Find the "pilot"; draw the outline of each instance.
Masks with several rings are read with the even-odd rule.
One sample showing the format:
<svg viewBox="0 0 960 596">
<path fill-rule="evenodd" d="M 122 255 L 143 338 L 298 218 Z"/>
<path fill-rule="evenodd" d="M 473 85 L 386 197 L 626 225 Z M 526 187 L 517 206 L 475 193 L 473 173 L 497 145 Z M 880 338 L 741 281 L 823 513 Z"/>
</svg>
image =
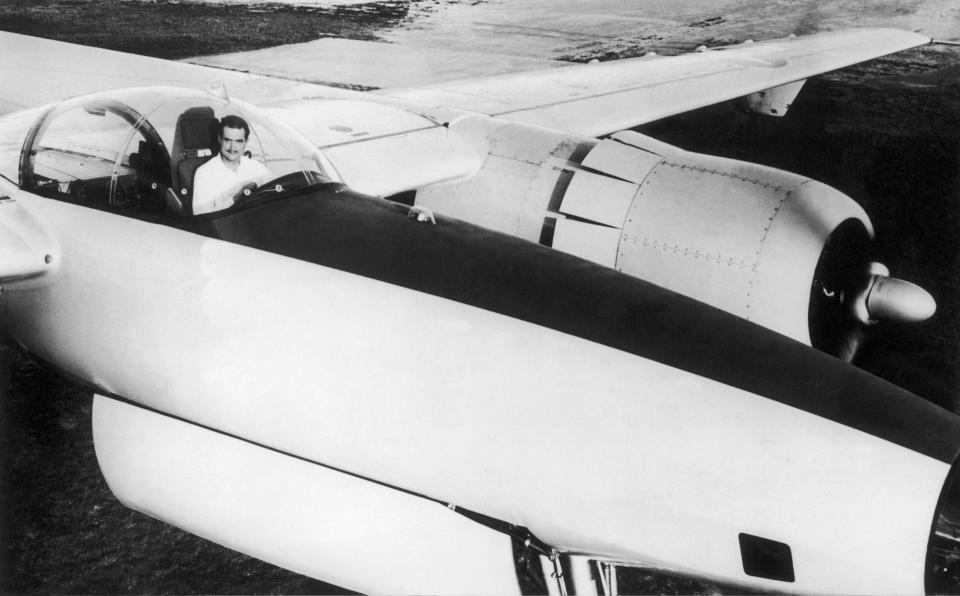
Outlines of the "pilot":
<svg viewBox="0 0 960 596">
<path fill-rule="evenodd" d="M 207 161 L 196 170 L 193 190 L 193 214 L 203 214 L 226 208 L 235 203 L 234 199 L 245 187 L 253 188 L 265 182 L 269 176 L 269 172 L 265 166 L 256 160 L 245 156 L 246 146 L 250 131 L 249 126 L 243 118 L 233 115 L 228 115 L 221 119 L 218 138 L 219 146 L 219 155 Z"/>
</svg>

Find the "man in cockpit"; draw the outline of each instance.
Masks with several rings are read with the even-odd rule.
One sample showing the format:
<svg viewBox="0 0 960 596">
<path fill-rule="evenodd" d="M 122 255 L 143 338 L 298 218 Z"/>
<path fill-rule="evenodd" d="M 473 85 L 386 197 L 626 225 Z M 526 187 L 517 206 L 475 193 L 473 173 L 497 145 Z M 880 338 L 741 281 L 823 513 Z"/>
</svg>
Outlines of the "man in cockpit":
<svg viewBox="0 0 960 596">
<path fill-rule="evenodd" d="M 267 181 L 270 173 L 262 163 L 245 156 L 246 146 L 250 131 L 249 126 L 243 118 L 232 114 L 221 119 L 218 138 L 219 146 L 219 154 L 197 168 L 194 179 L 193 194 L 193 214 L 201 214 L 216 211 L 234 205 L 234 199 L 245 188 L 253 188 Z"/>
</svg>

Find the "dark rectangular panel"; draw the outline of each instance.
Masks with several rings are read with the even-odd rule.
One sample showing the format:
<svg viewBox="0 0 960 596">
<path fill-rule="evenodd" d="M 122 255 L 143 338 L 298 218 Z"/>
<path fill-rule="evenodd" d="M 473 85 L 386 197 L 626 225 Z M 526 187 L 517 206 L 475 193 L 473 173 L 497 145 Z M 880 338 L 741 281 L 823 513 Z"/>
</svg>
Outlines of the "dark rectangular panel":
<svg viewBox="0 0 960 596">
<path fill-rule="evenodd" d="M 751 576 L 787 582 L 795 581 L 791 549 L 787 544 L 752 535 L 741 533 L 739 538 L 743 567 L 746 574 Z"/>
</svg>

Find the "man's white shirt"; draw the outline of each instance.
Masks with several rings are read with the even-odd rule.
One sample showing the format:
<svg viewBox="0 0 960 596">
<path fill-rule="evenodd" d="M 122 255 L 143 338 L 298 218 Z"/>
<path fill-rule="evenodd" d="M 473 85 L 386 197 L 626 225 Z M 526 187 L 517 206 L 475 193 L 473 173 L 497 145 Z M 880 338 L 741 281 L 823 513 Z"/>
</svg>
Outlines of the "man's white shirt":
<svg viewBox="0 0 960 596">
<path fill-rule="evenodd" d="M 199 167 L 195 172 L 193 192 L 193 214 L 200 214 L 207 213 L 226 208 L 233 204 L 233 195 L 245 184 L 252 182 L 259 184 L 266 182 L 270 172 L 262 163 L 242 156 L 238 168 L 235 172 L 224 164 L 222 157 L 218 154 Z"/>
</svg>

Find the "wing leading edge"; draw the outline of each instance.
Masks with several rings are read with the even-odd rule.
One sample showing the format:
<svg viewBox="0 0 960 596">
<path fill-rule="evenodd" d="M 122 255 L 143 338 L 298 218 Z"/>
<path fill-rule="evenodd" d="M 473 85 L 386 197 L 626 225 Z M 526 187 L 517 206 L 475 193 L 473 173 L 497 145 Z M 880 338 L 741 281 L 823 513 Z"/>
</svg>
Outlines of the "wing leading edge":
<svg viewBox="0 0 960 596">
<path fill-rule="evenodd" d="M 421 87 L 401 88 L 377 92 L 395 98 L 474 111 L 505 119 L 539 124 L 593 136 L 606 134 L 709 105 L 794 82 L 819 74 L 927 43 L 931 40 L 920 34 L 894 29 L 854 29 L 745 44 L 732 48 L 710 50 L 671 57 L 645 57 L 464 80 Z"/>
</svg>

